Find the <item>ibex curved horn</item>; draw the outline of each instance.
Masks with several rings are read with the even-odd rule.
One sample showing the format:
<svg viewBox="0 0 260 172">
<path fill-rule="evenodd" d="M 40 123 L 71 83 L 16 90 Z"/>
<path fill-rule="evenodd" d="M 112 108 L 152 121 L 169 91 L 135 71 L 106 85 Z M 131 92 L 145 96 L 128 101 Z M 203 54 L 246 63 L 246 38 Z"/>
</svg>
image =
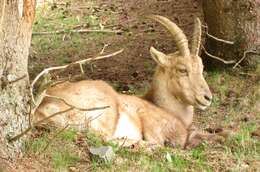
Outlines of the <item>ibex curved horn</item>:
<svg viewBox="0 0 260 172">
<path fill-rule="evenodd" d="M 181 29 L 174 23 L 165 17 L 157 15 L 150 15 L 147 17 L 153 19 L 161 24 L 169 30 L 173 37 L 175 42 L 176 42 L 176 45 L 182 56 L 190 56 L 190 51 L 188 47 L 188 41 L 185 35 Z"/>
<path fill-rule="evenodd" d="M 201 22 L 199 18 L 196 18 L 195 20 L 194 27 L 193 36 L 192 40 L 191 53 L 196 56 L 200 55 L 199 54 L 200 47 L 201 43 L 201 36 L 202 32 L 201 27 Z"/>
</svg>

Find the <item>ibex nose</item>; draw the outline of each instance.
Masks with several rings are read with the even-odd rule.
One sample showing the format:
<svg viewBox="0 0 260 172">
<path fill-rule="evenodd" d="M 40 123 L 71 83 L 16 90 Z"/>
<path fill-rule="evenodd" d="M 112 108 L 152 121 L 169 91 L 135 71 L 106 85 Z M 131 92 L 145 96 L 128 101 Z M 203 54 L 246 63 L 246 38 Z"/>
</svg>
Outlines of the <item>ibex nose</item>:
<svg viewBox="0 0 260 172">
<path fill-rule="evenodd" d="M 211 101 L 212 100 L 212 96 L 210 95 L 204 95 L 204 97 L 207 101 Z"/>
</svg>

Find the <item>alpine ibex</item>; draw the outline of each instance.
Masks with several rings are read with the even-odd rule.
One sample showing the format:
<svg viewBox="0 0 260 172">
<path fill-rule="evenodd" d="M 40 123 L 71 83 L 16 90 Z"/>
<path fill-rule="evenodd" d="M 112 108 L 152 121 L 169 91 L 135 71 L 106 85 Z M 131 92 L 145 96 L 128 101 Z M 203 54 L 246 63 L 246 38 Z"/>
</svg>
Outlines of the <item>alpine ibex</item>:
<svg viewBox="0 0 260 172">
<path fill-rule="evenodd" d="M 153 101 L 151 103 L 138 97 L 120 94 L 116 92 L 106 83 L 102 81 L 94 81 L 88 80 L 71 83 L 67 82 L 56 85 L 47 89 L 46 94 L 51 96 L 45 97 L 35 112 L 36 119 L 40 120 L 58 112 L 63 111 L 65 112 L 48 120 L 59 126 L 64 126 L 68 124 L 80 127 L 89 127 L 93 130 L 103 133 L 105 137 L 109 139 L 126 137 L 127 139 L 137 141 L 144 139 L 149 142 L 163 145 L 165 142 L 175 145 L 185 146 L 190 139 L 188 128 L 192 121 L 193 111 L 193 106 L 203 109 L 209 106 L 212 96 L 202 74 L 203 70 L 202 61 L 198 55 L 201 35 L 200 21 L 198 19 L 196 23 L 191 53 L 188 47 L 188 42 L 186 37 L 178 26 L 166 18 L 161 16 L 153 15 L 150 17 L 161 23 L 170 31 L 179 50 L 175 53 L 167 55 L 151 47 L 150 51 L 153 58 L 158 64 L 158 66 L 153 80 L 151 89 L 146 96 L 147 100 Z M 94 111 L 82 111 L 81 109 L 97 107 L 103 106 L 109 106 L 108 108 Z M 75 107 L 65 111 L 72 106 Z"/>
<path fill-rule="evenodd" d="M 179 27 L 168 19 L 164 17 L 156 15 L 152 15 L 151 18 L 157 21 L 167 28 L 170 31 L 177 46 L 178 50 L 177 52 L 167 55 L 151 47 L 150 52 L 153 58 L 157 63 L 158 65 L 154 75 L 150 90 L 145 96 L 144 98 L 152 102 L 156 105 L 164 109 L 173 114 L 183 121 L 187 128 L 191 125 L 193 118 L 193 106 L 203 110 L 207 108 L 211 103 L 212 95 L 206 82 L 203 75 L 203 66 L 201 58 L 200 59 L 199 54 L 201 39 L 201 21 L 197 18 L 195 23 L 191 51 L 189 50 L 187 38 Z"/>
</svg>

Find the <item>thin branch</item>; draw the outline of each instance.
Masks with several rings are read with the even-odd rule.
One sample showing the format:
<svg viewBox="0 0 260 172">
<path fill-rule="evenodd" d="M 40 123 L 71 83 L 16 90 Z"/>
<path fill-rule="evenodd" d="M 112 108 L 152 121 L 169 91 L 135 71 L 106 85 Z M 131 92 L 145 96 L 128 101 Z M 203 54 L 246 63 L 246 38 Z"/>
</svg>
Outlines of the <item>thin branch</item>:
<svg viewBox="0 0 260 172">
<path fill-rule="evenodd" d="M 257 77 L 258 75 L 257 74 L 247 73 L 243 72 L 239 72 L 240 75 L 246 75 L 252 77 Z"/>
<path fill-rule="evenodd" d="M 208 56 L 215 59 L 220 61 L 224 63 L 225 64 L 232 64 L 237 63 L 233 60 L 227 61 L 219 57 L 213 55 L 207 52 L 204 46 L 202 46 L 202 48 L 207 56 Z"/>
<path fill-rule="evenodd" d="M 70 104 L 64 99 L 60 97 L 56 96 L 49 95 L 47 94 L 43 94 L 43 97 L 47 97 L 56 99 L 60 100 L 70 107 L 72 107 L 81 111 L 88 111 L 97 110 L 101 110 L 107 108 L 111 107 L 109 106 L 103 106 L 105 107 L 91 109 L 87 108 L 83 108 L 77 107 L 71 104 Z"/>
<path fill-rule="evenodd" d="M 119 54 L 123 52 L 125 50 L 123 49 L 120 50 L 113 53 L 101 56 L 99 56 L 92 58 L 82 60 L 78 61 L 72 63 L 71 65 L 76 64 L 89 62 L 90 61 L 103 59 L 111 57 Z"/>
<path fill-rule="evenodd" d="M 127 137 L 122 138 L 124 139 L 122 144 L 119 146 L 119 150 L 123 148 L 127 140 Z"/>
<path fill-rule="evenodd" d="M 258 54 L 258 52 L 254 50 L 248 50 L 243 53 L 243 57 L 233 66 L 233 70 L 234 69 L 245 59 L 247 54 L 250 53 Z"/>
<path fill-rule="evenodd" d="M 8 84 L 11 84 L 21 80 L 25 78 L 27 75 L 23 75 L 22 77 L 19 77 L 16 79 L 8 82 Z"/>
<path fill-rule="evenodd" d="M 57 112 L 39 121 L 34 124 L 34 126 L 36 126 L 49 119 L 60 114 L 70 111 L 74 109 L 75 108 L 71 107 L 63 111 Z M 19 134 L 7 140 L 10 142 L 16 141 L 17 140 L 26 134 L 34 128 L 31 126 L 29 126 L 26 130 Z"/>
<path fill-rule="evenodd" d="M 88 120 L 88 124 L 87 125 L 91 124 L 90 123 L 98 118 L 104 114 L 102 113 L 93 118 L 91 117 L 86 120 Z"/>
<path fill-rule="evenodd" d="M 107 47 L 110 45 L 108 44 L 104 44 L 104 45 L 100 53 L 98 54 L 102 55 Z"/>
<path fill-rule="evenodd" d="M 121 30 L 110 30 L 106 29 L 100 30 L 82 29 L 78 30 L 68 30 L 70 31 L 60 30 L 48 32 L 34 32 L 31 34 L 36 35 L 46 35 L 57 34 L 72 33 L 92 33 L 90 32 L 99 33 L 114 33 L 116 34 L 124 32 Z"/>
<path fill-rule="evenodd" d="M 76 108 L 72 107 L 69 107 L 71 108 L 68 108 L 62 111 L 57 112 L 53 114 L 38 121 L 32 126 L 29 126 L 26 130 L 19 134 L 7 140 L 10 142 L 16 141 L 17 140 L 26 134 L 34 128 L 34 126 L 37 126 L 42 123 L 58 115 L 63 114 Z M 84 111 L 88 111 L 101 110 L 109 107 L 107 106 L 103 107 L 99 107 L 95 108 L 84 109 Z M 81 109 L 82 111 L 82 108 Z"/>
<path fill-rule="evenodd" d="M 208 26 L 206 25 L 202 25 L 202 28 L 203 26 L 206 30 L 206 35 L 211 38 L 217 40 L 215 41 L 223 42 L 224 43 L 233 45 L 235 43 L 232 41 L 230 41 L 218 38 L 217 37 L 212 35 L 208 33 Z"/>
<path fill-rule="evenodd" d="M 51 118 L 52 118 L 62 113 L 64 113 L 72 110 L 76 108 L 73 107 L 71 107 L 67 109 L 66 110 L 55 113 L 41 120 L 36 122 L 35 125 L 36 126 L 50 119 Z M 108 106 L 103 106 L 105 107 L 99 107 L 95 108 L 83 109 L 85 110 L 81 109 L 81 111 L 89 111 L 100 110 L 108 108 Z"/>
<path fill-rule="evenodd" d="M 32 98 L 32 102 L 36 105 L 36 103 L 33 93 L 34 86 L 37 81 L 38 81 L 40 77 L 47 74 L 51 71 L 63 69 L 65 69 L 70 66 L 73 65 L 78 64 L 82 64 L 90 61 L 97 60 L 98 60 L 111 57 L 119 54 L 123 52 L 124 49 L 122 49 L 113 53 L 101 56 L 93 57 L 95 58 L 90 58 L 82 60 L 81 60 L 74 62 L 71 63 L 66 65 L 54 67 L 52 67 L 45 69 L 36 76 L 33 81 L 30 88 L 30 93 Z"/>
<path fill-rule="evenodd" d="M 80 68 L 81 72 L 81 74 L 85 74 L 84 67 L 83 69 L 83 64 L 81 63 L 79 63 Z"/>
<path fill-rule="evenodd" d="M 43 149 L 42 151 L 45 151 L 57 136 L 63 132 L 63 131 L 69 127 L 69 124 L 67 124 L 67 125 L 54 134 L 52 138 L 49 139 L 49 141 Z"/>
<path fill-rule="evenodd" d="M 215 41 L 223 42 L 227 44 L 233 45 L 235 43 L 232 41 L 230 41 L 218 38 L 212 35 L 207 32 L 206 31 L 206 35 L 211 38 L 217 40 Z"/>
<path fill-rule="evenodd" d="M 28 114 L 29 118 L 29 127 L 32 127 L 32 116 L 31 118 L 32 112 L 32 105 L 33 104 L 29 103 L 29 110 Z"/>
</svg>

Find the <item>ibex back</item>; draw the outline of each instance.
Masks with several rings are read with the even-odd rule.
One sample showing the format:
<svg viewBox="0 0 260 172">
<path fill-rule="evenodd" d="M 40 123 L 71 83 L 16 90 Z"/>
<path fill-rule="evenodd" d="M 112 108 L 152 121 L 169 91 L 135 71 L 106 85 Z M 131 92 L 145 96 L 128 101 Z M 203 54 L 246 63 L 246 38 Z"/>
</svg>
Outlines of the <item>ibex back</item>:
<svg viewBox="0 0 260 172">
<path fill-rule="evenodd" d="M 198 56 L 201 32 L 199 19 L 197 21 L 193 46 L 191 53 L 188 48 L 188 43 L 187 39 L 179 27 L 165 17 L 153 15 L 152 18 L 158 21 L 166 27 L 171 32 L 179 50 L 179 51 L 173 54 L 166 55 L 152 47 L 150 51 L 153 58 L 158 64 L 151 89 L 146 97 L 150 102 L 134 96 L 120 94 L 114 91 L 109 85 L 102 81 L 94 81 L 66 82 L 49 88 L 46 92 L 47 95 L 58 97 L 59 98 L 45 97 L 36 111 L 35 116 L 39 120 L 56 113 L 68 109 L 71 104 L 74 108 L 67 112 L 49 119 L 49 121 L 59 126 L 64 126 L 68 124 L 77 128 L 82 128 L 89 127 L 93 130 L 103 133 L 107 139 L 120 138 L 125 137 L 130 140 L 138 141 L 145 139 L 150 142 L 163 145 L 166 142 L 172 145 L 177 145 L 184 146 L 189 139 L 188 128 L 193 118 L 182 113 L 193 113 L 192 107 L 195 105 L 203 109 L 210 104 L 211 94 L 205 81 L 202 74 L 203 70 L 203 66 L 201 60 Z M 109 108 L 93 111 L 83 111 L 79 109 L 88 108 L 101 107 L 103 106 L 109 106 Z"/>
</svg>

